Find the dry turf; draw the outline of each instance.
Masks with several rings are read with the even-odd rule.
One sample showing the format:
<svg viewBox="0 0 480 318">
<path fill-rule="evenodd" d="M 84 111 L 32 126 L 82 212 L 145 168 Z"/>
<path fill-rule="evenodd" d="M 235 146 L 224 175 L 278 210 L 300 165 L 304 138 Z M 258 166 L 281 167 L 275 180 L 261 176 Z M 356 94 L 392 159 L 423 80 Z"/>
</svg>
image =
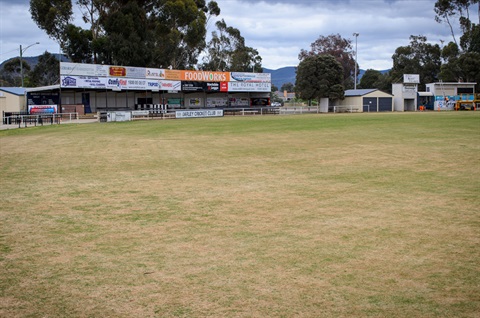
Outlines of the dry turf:
<svg viewBox="0 0 480 318">
<path fill-rule="evenodd" d="M 0 227 L 0 317 L 480 317 L 480 112 L 357 114 L 234 117 L 204 119 L 59 125 L 0 131 Z"/>
</svg>

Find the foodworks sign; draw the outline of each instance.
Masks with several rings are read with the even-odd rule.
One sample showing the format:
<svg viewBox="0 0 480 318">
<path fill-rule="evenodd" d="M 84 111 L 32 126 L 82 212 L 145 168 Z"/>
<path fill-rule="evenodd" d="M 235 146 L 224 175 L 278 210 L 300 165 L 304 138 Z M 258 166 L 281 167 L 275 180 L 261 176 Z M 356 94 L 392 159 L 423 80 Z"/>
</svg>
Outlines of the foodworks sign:
<svg viewBox="0 0 480 318">
<path fill-rule="evenodd" d="M 207 81 L 226 82 L 230 81 L 230 73 L 226 72 L 221 72 L 199 71 L 181 71 L 181 80 L 186 81 Z"/>
</svg>

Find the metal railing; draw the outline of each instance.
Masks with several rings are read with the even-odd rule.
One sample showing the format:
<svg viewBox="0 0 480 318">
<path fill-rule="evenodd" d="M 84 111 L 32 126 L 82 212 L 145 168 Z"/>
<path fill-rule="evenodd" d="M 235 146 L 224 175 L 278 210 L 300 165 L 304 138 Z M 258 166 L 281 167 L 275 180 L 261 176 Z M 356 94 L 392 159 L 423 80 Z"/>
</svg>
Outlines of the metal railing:
<svg viewBox="0 0 480 318">
<path fill-rule="evenodd" d="M 47 114 L 33 114 L 35 115 L 18 114 L 4 115 L 2 119 L 2 126 L 18 126 L 18 128 L 25 127 L 41 125 L 42 126 L 47 124 L 54 125 L 52 124 L 70 123 L 79 122 L 79 118 L 78 113 L 69 113 Z"/>
</svg>

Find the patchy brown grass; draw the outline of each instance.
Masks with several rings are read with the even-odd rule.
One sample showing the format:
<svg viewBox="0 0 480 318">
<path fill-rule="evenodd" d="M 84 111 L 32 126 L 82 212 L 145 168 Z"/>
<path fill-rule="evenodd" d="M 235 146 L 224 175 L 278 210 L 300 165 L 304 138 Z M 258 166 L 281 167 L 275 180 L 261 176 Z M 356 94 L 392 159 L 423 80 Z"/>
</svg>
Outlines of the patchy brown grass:
<svg viewBox="0 0 480 318">
<path fill-rule="evenodd" d="M 0 132 L 1 158 L 0 317 L 444 317 L 477 317 L 480 310 L 480 216 L 480 113 L 459 113 L 310 115 L 291 117 L 234 118 L 53 126 Z"/>
</svg>

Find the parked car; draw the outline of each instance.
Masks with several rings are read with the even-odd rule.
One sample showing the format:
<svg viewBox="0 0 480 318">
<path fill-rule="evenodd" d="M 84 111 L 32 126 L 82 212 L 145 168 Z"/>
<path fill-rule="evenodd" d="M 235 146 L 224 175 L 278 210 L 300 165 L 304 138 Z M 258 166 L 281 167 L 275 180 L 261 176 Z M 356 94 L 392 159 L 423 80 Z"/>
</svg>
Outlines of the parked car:
<svg viewBox="0 0 480 318">
<path fill-rule="evenodd" d="M 277 102 L 275 102 L 271 103 L 271 106 L 274 107 L 278 107 L 282 106 L 281 103 Z"/>
</svg>

